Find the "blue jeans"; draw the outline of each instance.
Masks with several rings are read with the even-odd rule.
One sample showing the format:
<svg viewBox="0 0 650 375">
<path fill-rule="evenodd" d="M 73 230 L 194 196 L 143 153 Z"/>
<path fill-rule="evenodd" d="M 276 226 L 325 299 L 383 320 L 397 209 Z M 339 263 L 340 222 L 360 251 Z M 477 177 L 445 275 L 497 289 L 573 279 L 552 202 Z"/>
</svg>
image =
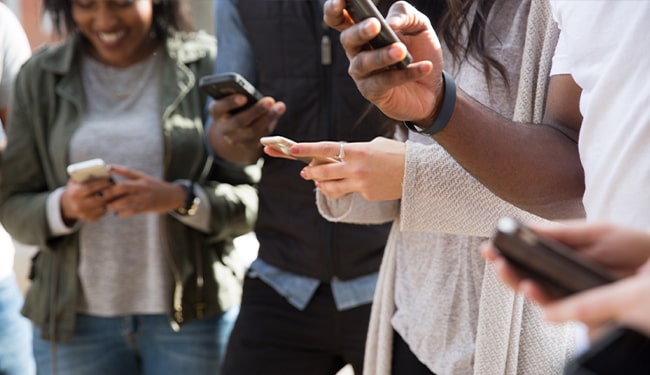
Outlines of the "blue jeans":
<svg viewBox="0 0 650 375">
<path fill-rule="evenodd" d="M 35 374 L 35 367 L 32 350 L 31 323 L 24 317 L 20 313 L 23 303 L 23 298 L 16 281 L 15 276 L 13 274 L 0 280 L 0 374 L 11 375 L 26 375 Z"/>
<path fill-rule="evenodd" d="M 179 332 L 172 331 L 167 315 L 133 315 L 107 318 L 77 314 L 73 339 L 69 342 L 56 344 L 40 339 L 38 327 L 34 329 L 34 350 L 39 374 L 52 374 L 52 367 L 55 362 L 58 374 L 73 375 L 128 375 L 203 374 L 218 375 L 227 342 L 239 310 L 237 306 L 220 315 L 192 321 L 182 326 Z"/>
</svg>

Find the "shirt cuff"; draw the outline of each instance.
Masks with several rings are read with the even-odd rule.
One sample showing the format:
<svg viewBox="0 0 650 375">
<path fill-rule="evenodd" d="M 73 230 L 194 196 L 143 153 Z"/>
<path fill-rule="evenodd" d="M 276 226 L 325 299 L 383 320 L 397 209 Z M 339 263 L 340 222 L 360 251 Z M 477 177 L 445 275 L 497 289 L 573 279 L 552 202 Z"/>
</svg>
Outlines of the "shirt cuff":
<svg viewBox="0 0 650 375">
<path fill-rule="evenodd" d="M 211 229 L 210 223 L 211 219 L 211 212 L 208 195 L 202 187 L 197 184 L 193 184 L 193 194 L 199 198 L 199 204 L 194 215 L 181 215 L 172 210 L 168 213 L 178 220 L 187 225 L 205 233 L 210 233 Z M 183 180 L 177 180 L 176 182 L 185 181 Z"/>
<path fill-rule="evenodd" d="M 52 192 L 48 197 L 46 204 L 46 210 L 47 220 L 52 236 L 56 237 L 70 234 L 79 230 L 82 224 L 78 219 L 72 227 L 66 225 L 61 214 L 61 197 L 66 188 L 60 187 Z"/>
</svg>

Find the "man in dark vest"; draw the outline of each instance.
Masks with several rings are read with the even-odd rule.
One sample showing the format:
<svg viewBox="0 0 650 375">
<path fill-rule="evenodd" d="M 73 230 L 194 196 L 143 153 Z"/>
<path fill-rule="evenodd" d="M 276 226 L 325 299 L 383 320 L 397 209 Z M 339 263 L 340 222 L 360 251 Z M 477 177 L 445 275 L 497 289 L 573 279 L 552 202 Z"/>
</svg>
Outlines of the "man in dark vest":
<svg viewBox="0 0 650 375">
<path fill-rule="evenodd" d="M 266 157 L 259 188 L 260 206 L 255 233 L 259 242 L 259 252 L 245 279 L 241 310 L 229 342 L 223 374 L 334 374 L 348 363 L 361 375 L 366 334 L 377 275 L 390 224 L 362 226 L 327 222 L 317 211 L 313 184 L 302 179 L 298 173 L 306 165 L 299 161 Z M 378 136 L 393 137 L 397 127 L 396 122 L 386 117 L 362 97 L 347 72 L 349 62 L 339 43 L 339 34 L 323 23 L 322 0 L 282 0 L 272 1 L 250 0 L 218 0 L 216 4 L 216 33 L 218 40 L 217 72 L 235 71 L 243 75 L 267 96 L 250 109 L 234 114 L 229 111 L 244 104 L 243 98 L 235 95 L 213 102 L 210 109 L 214 121 L 208 130 L 208 139 L 218 159 L 240 165 L 255 162 L 264 155 L 258 138 L 271 134 L 284 136 L 297 141 L 335 140 L 346 141 L 368 141 Z"/>
</svg>

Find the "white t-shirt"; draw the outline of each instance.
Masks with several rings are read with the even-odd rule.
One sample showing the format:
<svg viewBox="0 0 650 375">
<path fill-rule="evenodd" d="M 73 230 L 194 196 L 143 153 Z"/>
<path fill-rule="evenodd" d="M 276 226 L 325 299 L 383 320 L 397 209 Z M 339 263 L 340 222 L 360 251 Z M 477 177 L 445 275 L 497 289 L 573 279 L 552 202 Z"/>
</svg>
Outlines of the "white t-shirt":
<svg viewBox="0 0 650 375">
<path fill-rule="evenodd" d="M 8 106 L 14 80 L 16 75 L 24 61 L 31 55 L 31 51 L 29 43 L 20 23 L 16 17 L 8 7 L 0 2 L 0 109 Z M 12 273 L 14 250 L 12 242 L 4 229 L 0 225 L 0 280 Z M 4 139 L 4 134 L 0 128 L 0 140 Z"/>
<path fill-rule="evenodd" d="M 27 60 L 31 54 L 31 50 L 28 40 L 20 23 L 14 14 L 7 6 L 0 2 L 0 108 L 7 106 L 15 77 L 22 64 Z"/>
<path fill-rule="evenodd" d="M 571 74 L 583 91 L 580 100 L 580 109 L 584 118 L 580 133 L 579 145 L 580 155 L 585 171 L 586 189 L 583 201 L 589 220 L 605 220 L 646 230 L 650 229 L 650 2 L 628 0 L 586 1 L 552 0 L 553 13 L 561 31 L 551 74 Z"/>
</svg>

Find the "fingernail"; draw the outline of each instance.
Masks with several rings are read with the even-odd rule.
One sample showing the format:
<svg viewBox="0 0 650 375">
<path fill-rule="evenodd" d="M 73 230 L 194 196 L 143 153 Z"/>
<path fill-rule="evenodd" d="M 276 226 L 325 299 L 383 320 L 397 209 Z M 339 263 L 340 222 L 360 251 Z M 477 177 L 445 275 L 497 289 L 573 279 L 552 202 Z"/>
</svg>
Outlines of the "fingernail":
<svg viewBox="0 0 650 375">
<path fill-rule="evenodd" d="M 402 49 L 398 46 L 394 45 L 390 47 L 389 54 L 392 57 L 397 59 L 402 58 L 404 57 L 404 53 Z"/>
</svg>

